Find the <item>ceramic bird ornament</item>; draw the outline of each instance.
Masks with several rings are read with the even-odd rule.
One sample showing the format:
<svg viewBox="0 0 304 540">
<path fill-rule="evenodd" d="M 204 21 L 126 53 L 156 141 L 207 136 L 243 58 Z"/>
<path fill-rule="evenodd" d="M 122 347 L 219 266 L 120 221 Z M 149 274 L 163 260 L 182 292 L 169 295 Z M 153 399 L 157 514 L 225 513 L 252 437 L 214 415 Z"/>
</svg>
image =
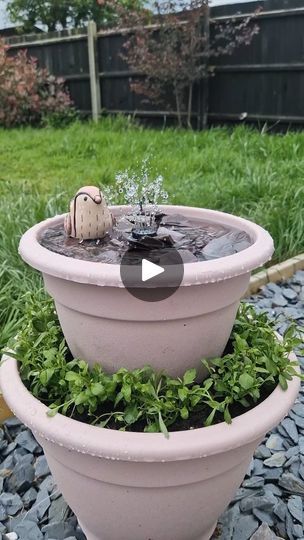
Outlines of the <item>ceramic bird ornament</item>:
<svg viewBox="0 0 304 540">
<path fill-rule="evenodd" d="M 92 186 L 85 186 L 80 188 L 70 203 L 70 212 L 66 215 L 64 225 L 65 231 L 68 236 L 81 240 L 94 239 L 102 239 L 112 227 L 114 222 L 113 216 L 108 208 L 104 197 L 99 188 Z"/>
</svg>

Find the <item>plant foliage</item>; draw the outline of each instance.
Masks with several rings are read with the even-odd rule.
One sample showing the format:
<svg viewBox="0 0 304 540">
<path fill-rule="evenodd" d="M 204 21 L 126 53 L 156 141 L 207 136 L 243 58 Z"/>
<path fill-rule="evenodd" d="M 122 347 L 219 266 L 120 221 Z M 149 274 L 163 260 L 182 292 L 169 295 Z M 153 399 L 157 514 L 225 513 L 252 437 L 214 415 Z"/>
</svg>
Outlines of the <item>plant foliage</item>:
<svg viewBox="0 0 304 540">
<path fill-rule="evenodd" d="M 210 32 L 210 15 L 208 0 L 154 0 L 151 4 L 151 11 L 144 9 L 134 12 L 120 8 L 120 16 L 117 22 L 117 26 L 130 28 L 125 44 L 122 57 L 136 73 L 130 86 L 134 92 L 168 108 L 169 104 L 177 114 L 179 128 L 183 125 L 191 128 L 191 121 L 193 106 L 193 95 L 194 85 L 207 78 L 214 69 L 211 65 L 215 58 L 222 55 L 230 55 L 238 46 L 250 44 L 254 36 L 258 31 L 258 27 L 255 22 L 256 12 L 249 16 L 221 21 L 212 20 L 212 32 Z M 111 5 L 116 0 L 107 0 Z"/>
<path fill-rule="evenodd" d="M 187 420 L 192 413 L 200 414 L 204 410 L 202 425 L 208 426 L 218 421 L 232 422 L 231 408 L 238 404 L 245 408 L 254 406 L 264 395 L 271 392 L 278 383 L 285 391 L 293 376 L 298 375 L 297 362 L 289 361 L 288 356 L 293 349 L 301 343 L 294 326 L 290 326 L 281 342 L 276 338 L 273 328 L 264 314 L 257 314 L 251 306 L 242 304 L 231 336 L 232 352 L 214 360 L 210 363 L 203 361 L 210 374 L 200 385 L 196 381 L 196 369 L 187 370 L 182 378 L 173 378 L 164 373 L 157 373 L 148 366 L 130 371 L 123 368 L 112 374 L 105 373 L 99 364 L 91 368 L 84 360 L 71 358 L 58 321 L 53 301 L 42 296 L 41 292 L 35 295 L 28 294 L 25 313 L 19 333 L 10 344 L 7 353 L 19 361 L 21 377 L 33 395 L 49 406 L 50 417 L 59 412 L 72 417 L 83 418 L 88 422 L 99 426 L 127 430 L 140 425 L 145 432 L 162 432 L 168 437 L 168 431 L 178 419 Z"/>
<path fill-rule="evenodd" d="M 115 15 L 115 9 L 107 3 L 102 1 L 98 3 L 97 0 L 47 0 L 9 0 L 7 8 L 10 18 L 13 22 L 21 23 L 25 32 L 30 32 L 35 31 L 35 26 L 40 25 L 45 26 L 49 32 L 69 28 L 77 28 L 85 25 L 88 20 L 93 20 L 100 26 L 109 26 Z M 128 9 L 129 7 L 133 9 L 139 8 L 142 4 L 141 0 L 120 0 L 118 1 Z"/>
<path fill-rule="evenodd" d="M 66 124 L 75 118 L 75 114 L 70 97 L 64 87 L 63 79 L 54 77 L 45 69 L 40 69 L 37 64 L 37 60 L 28 56 L 26 51 L 19 51 L 15 57 L 8 54 L 9 47 L 0 38 L 0 126 L 13 127 L 24 125 L 40 125 L 46 123 L 56 126 Z"/>
</svg>

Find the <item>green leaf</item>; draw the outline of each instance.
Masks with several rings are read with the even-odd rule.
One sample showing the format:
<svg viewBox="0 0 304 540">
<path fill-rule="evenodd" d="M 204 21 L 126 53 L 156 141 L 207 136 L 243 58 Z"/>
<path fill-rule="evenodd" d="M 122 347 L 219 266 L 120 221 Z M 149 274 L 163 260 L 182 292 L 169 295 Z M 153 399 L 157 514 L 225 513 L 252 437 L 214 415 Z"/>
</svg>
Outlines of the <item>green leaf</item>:
<svg viewBox="0 0 304 540">
<path fill-rule="evenodd" d="M 187 419 L 189 417 L 189 413 L 188 409 L 184 406 L 180 411 L 180 414 L 183 419 Z"/>
<path fill-rule="evenodd" d="M 159 426 L 162 433 L 164 434 L 166 438 L 169 438 L 169 434 L 166 426 L 163 420 L 161 413 L 159 411 L 158 421 L 159 419 Z"/>
<path fill-rule="evenodd" d="M 178 395 L 181 401 L 183 401 L 187 398 L 188 394 L 188 392 L 186 388 L 179 388 L 178 391 Z"/>
<path fill-rule="evenodd" d="M 135 422 L 138 418 L 139 413 L 138 409 L 135 404 L 131 404 L 125 409 L 124 416 L 124 420 L 127 424 L 131 424 Z"/>
<path fill-rule="evenodd" d="M 229 410 L 228 406 L 227 406 L 224 411 L 224 419 L 226 423 L 230 424 L 232 421 L 232 420 Z"/>
<path fill-rule="evenodd" d="M 49 408 L 47 412 L 47 416 L 52 417 L 53 417 L 58 413 L 59 409 L 59 407 L 55 407 L 57 408 Z"/>
<path fill-rule="evenodd" d="M 288 384 L 286 379 L 281 373 L 279 376 L 279 383 L 281 387 L 284 391 L 286 391 L 288 387 Z"/>
<path fill-rule="evenodd" d="M 44 369 L 46 370 L 41 371 L 39 378 L 41 383 L 43 386 L 47 386 L 49 382 L 54 374 L 55 370 L 51 368 Z"/>
<path fill-rule="evenodd" d="M 129 402 L 131 398 L 131 396 L 132 390 L 130 385 L 128 384 L 123 384 L 122 389 L 121 387 L 121 392 L 125 400 L 125 401 Z"/>
<path fill-rule="evenodd" d="M 207 418 L 204 424 L 207 427 L 211 425 L 213 421 L 216 411 L 216 409 L 213 409 Z"/>
<path fill-rule="evenodd" d="M 105 389 L 103 385 L 101 383 L 97 382 L 92 384 L 91 385 L 91 391 L 94 396 L 99 396 L 104 394 L 105 393 Z"/>
<path fill-rule="evenodd" d="M 254 380 L 252 376 L 247 373 L 242 373 L 239 378 L 239 382 L 242 388 L 246 390 L 247 390 L 253 386 L 254 382 Z"/>
<path fill-rule="evenodd" d="M 72 371 L 68 371 L 65 375 L 65 380 L 69 382 L 72 381 L 78 381 L 80 380 L 80 376 L 79 374 Z"/>
<path fill-rule="evenodd" d="M 88 398 L 85 392 L 80 392 L 82 393 L 78 394 L 75 400 L 75 404 L 76 406 L 87 402 Z"/>
<path fill-rule="evenodd" d="M 193 383 L 196 377 L 196 369 L 193 368 L 186 371 L 183 377 L 183 381 L 185 385 L 189 385 Z"/>
</svg>

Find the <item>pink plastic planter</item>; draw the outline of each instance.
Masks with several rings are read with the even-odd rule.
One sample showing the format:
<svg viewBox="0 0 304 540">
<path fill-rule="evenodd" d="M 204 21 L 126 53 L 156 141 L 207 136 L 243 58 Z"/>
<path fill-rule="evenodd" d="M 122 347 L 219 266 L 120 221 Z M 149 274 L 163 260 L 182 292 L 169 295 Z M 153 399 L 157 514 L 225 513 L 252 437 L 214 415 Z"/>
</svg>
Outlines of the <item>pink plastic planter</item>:
<svg viewBox="0 0 304 540">
<path fill-rule="evenodd" d="M 14 413 L 30 428 L 43 448 L 51 470 L 64 497 L 79 519 L 88 540 L 209 540 L 218 518 L 234 495 L 244 476 L 255 449 L 268 431 L 278 424 L 292 406 L 299 390 L 299 378 L 293 378 L 285 392 L 279 387 L 263 402 L 253 409 L 234 419 L 231 425 L 223 423 L 205 428 L 171 433 L 169 439 L 159 434 L 121 432 L 90 426 L 65 417 L 59 414 L 52 418 L 46 416 L 47 408 L 30 394 L 20 379 L 16 361 L 6 357 L 0 368 L 0 383 L 5 400 Z"/>
<path fill-rule="evenodd" d="M 251 271 L 269 260 L 273 252 L 273 242 L 269 234 L 258 225 L 238 217 L 220 212 L 197 208 L 170 206 L 164 206 L 160 208 L 168 214 L 180 213 L 193 220 L 206 221 L 246 231 L 252 240 L 252 246 L 234 255 L 204 262 L 186 263 L 184 267 L 184 279 L 178 290 L 169 299 L 158 302 L 144 302 L 131 296 L 121 281 L 119 265 L 115 265 L 77 260 L 54 253 L 41 246 L 37 240 L 46 228 L 62 222 L 65 216 L 58 216 L 35 225 L 22 236 L 19 249 L 20 255 L 29 265 L 42 272 L 46 288 L 55 301 L 58 314 L 65 337 L 74 356 L 82 358 L 91 364 L 97 362 L 102 363 L 105 369 L 112 372 L 123 366 L 132 369 L 149 363 L 157 370 L 165 370 L 173 376 L 181 376 L 186 369 L 196 367 L 201 374 L 201 359 L 221 356 L 232 329 L 240 299 L 247 289 Z M 113 207 L 114 214 L 121 212 L 123 207 Z"/>
</svg>

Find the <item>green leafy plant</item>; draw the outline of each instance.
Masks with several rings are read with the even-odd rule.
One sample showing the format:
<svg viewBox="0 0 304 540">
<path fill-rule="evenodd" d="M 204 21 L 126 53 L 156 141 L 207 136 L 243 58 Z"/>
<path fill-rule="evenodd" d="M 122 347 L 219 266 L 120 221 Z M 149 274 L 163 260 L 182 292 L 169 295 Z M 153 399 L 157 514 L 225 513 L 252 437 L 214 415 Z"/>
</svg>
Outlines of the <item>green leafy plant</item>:
<svg viewBox="0 0 304 540">
<path fill-rule="evenodd" d="M 288 361 L 289 353 L 301 343 L 294 325 L 290 326 L 280 342 L 275 335 L 273 327 L 264 314 L 257 314 L 251 306 L 241 304 L 230 340 L 231 351 L 219 358 L 213 359 L 211 363 L 202 360 L 210 375 L 200 385 L 196 381 L 196 369 L 187 370 L 182 378 L 173 378 L 164 373 L 157 373 L 147 366 L 131 371 L 123 368 L 113 374 L 107 374 L 98 363 L 92 368 L 84 360 L 71 358 L 61 330 L 53 302 L 41 292 L 26 295 L 26 307 L 20 330 L 5 352 L 18 360 L 21 378 L 33 395 L 49 406 L 49 415 L 53 416 L 58 412 L 95 425 L 114 429 L 161 432 L 168 436 L 168 431 L 186 425 L 193 428 L 192 419 L 199 419 L 199 426 L 207 426 L 223 420 L 230 423 L 234 416 L 253 406 L 266 396 L 279 384 L 285 390 L 294 375 L 300 376 L 296 368 L 297 362 Z"/>
</svg>

